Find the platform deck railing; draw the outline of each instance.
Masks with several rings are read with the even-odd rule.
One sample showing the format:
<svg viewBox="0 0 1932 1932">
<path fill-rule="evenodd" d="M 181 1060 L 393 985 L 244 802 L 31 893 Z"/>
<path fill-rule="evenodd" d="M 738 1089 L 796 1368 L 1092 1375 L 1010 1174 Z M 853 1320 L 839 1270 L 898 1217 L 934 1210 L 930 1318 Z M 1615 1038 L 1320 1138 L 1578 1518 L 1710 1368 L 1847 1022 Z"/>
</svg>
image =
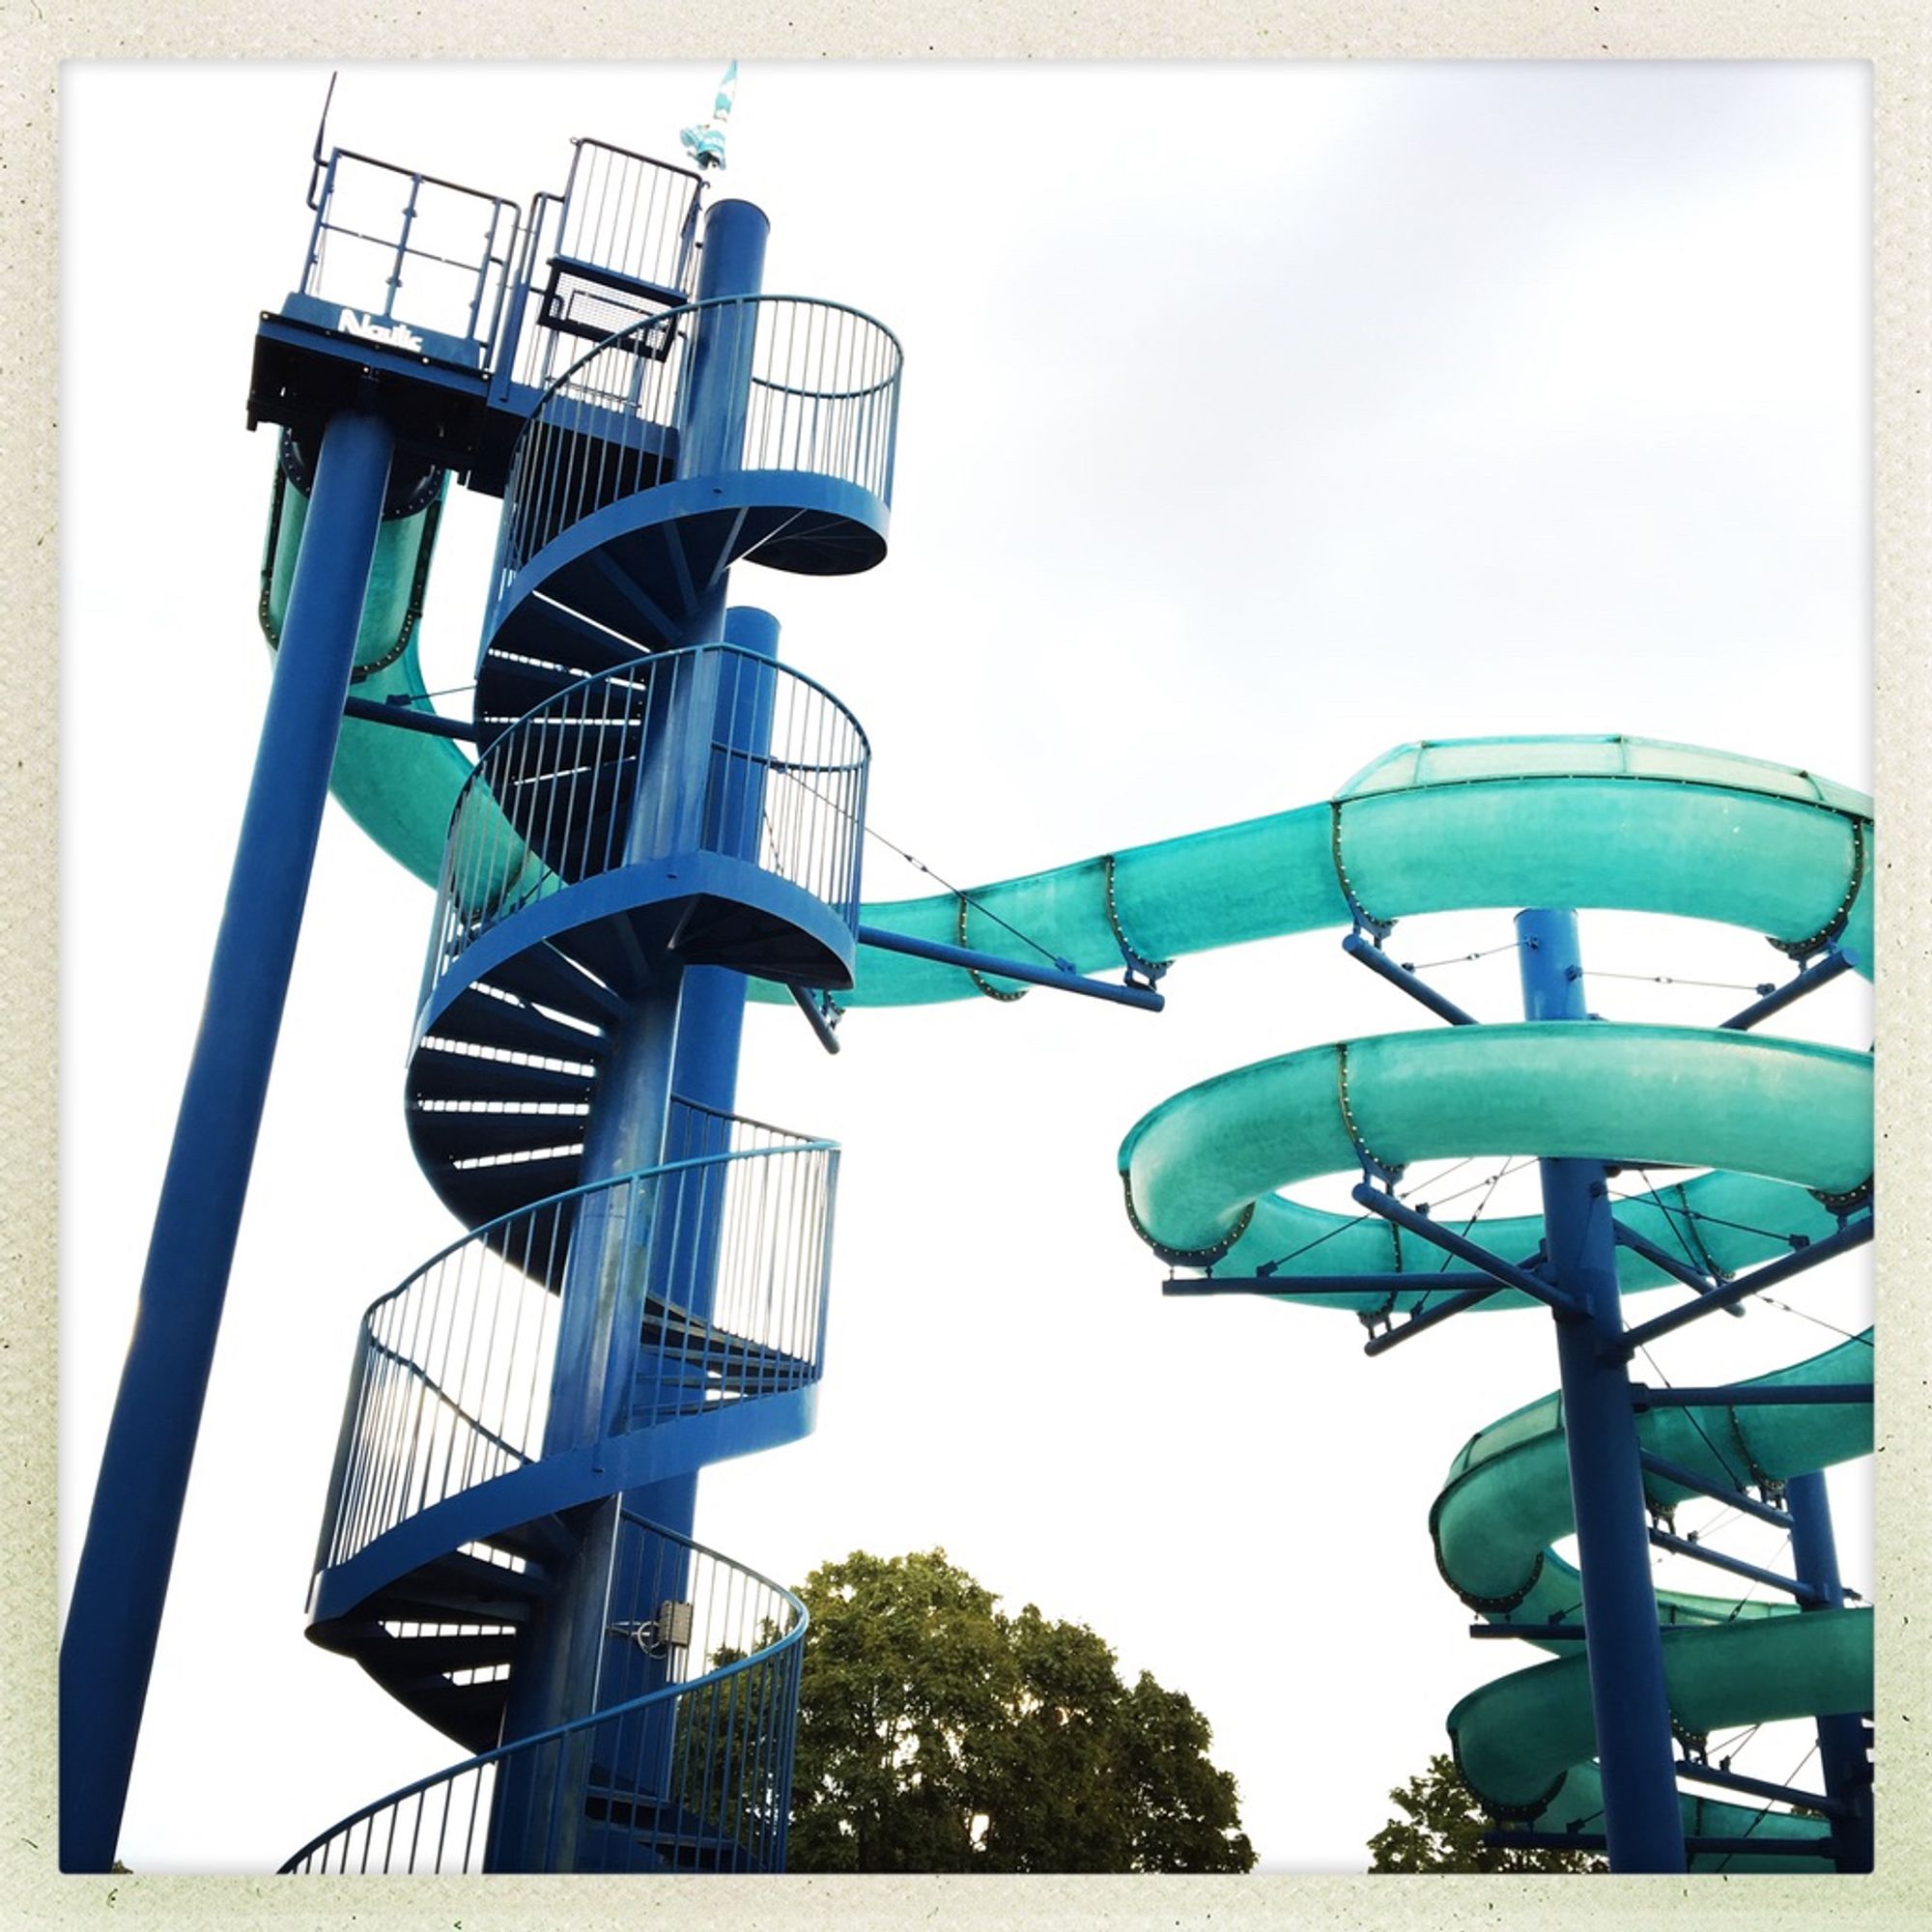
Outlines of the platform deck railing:
<svg viewBox="0 0 1932 1932">
<path fill-rule="evenodd" d="M 583 680 L 532 710 L 490 744 L 459 791 L 445 851 L 423 988 L 425 1004 L 463 953 L 499 921 L 583 881 L 630 865 L 705 851 L 754 865 L 824 902 L 855 932 L 869 744 L 853 715 L 815 681 L 755 653 L 724 643 L 655 655 Z M 718 735 L 718 722 L 749 715 L 769 720 L 769 732 L 755 752 Z"/>
<path fill-rule="evenodd" d="M 890 500 L 902 352 L 890 329 L 856 309 L 817 298 L 766 295 L 714 298 L 670 310 L 629 327 L 583 354 L 554 380 L 519 438 L 506 489 L 497 565 L 497 606 L 516 577 L 543 548 L 590 513 L 679 474 L 788 470 L 831 477 Z M 743 407 L 729 417 L 726 440 L 696 457 L 682 447 L 696 429 L 693 381 L 699 346 L 742 374 Z"/>
<path fill-rule="evenodd" d="M 486 364 L 499 326 L 519 233 L 519 213 L 513 202 L 345 149 L 330 154 L 322 185 L 299 293 L 317 299 L 351 307 L 384 323 L 399 321 L 483 346 Z"/>
</svg>

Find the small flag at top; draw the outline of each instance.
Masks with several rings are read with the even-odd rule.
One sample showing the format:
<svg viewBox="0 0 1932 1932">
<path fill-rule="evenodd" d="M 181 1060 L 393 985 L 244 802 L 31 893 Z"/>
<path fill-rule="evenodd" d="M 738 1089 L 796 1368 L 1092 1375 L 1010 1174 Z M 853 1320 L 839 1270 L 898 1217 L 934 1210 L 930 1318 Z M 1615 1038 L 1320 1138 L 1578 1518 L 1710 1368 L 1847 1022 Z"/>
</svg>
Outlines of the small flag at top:
<svg viewBox="0 0 1932 1932">
<path fill-rule="evenodd" d="M 704 122 L 681 130 L 680 140 L 700 169 L 725 166 L 725 125 L 732 107 L 737 77 L 737 62 L 732 60 L 718 86 L 711 116 Z"/>
</svg>

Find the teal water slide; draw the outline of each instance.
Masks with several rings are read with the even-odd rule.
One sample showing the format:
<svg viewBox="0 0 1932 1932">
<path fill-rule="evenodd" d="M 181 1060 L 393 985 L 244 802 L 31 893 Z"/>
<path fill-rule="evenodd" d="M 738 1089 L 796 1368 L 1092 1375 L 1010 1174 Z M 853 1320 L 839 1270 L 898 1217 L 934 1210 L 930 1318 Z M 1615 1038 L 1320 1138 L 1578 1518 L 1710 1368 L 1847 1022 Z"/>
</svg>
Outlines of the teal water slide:
<svg viewBox="0 0 1932 1932">
<path fill-rule="evenodd" d="M 1598 1022 L 1435 1028 L 1305 1048 L 1218 1075 L 1166 1100 L 1131 1128 L 1118 1152 L 1128 1214 L 1139 1235 L 1169 1263 L 1239 1274 L 1376 1276 L 1376 1286 L 1296 1297 L 1378 1317 L 1413 1312 L 1440 1254 L 1384 1219 L 1330 1214 L 1283 1191 L 1319 1176 L 1481 1153 L 1584 1157 L 1704 1170 L 1618 1211 L 1651 1244 L 1719 1279 L 1827 1236 L 1868 1209 L 1874 1136 L 1870 1056 L 1755 1033 Z M 1048 956 L 1100 974 L 1265 937 L 1349 926 L 1379 934 L 1401 917 L 1449 910 L 1561 906 L 1681 915 L 1745 928 L 1802 960 L 1829 947 L 1869 978 L 1875 862 L 1870 800 L 1813 775 L 1715 751 L 1619 737 L 1555 737 L 1407 745 L 1386 753 L 1321 803 L 954 894 L 865 907 L 864 923 L 944 944 L 1011 949 L 1010 927 Z M 1659 1592 L 1673 1722 L 1686 1737 L 1782 1719 L 1871 1709 L 1871 1613 Z M 1430 1519 L 1440 1574 L 1484 1616 L 1546 1625 L 1577 1608 L 1577 1574 L 1552 1547 L 1573 1529 L 1560 1400 L 1551 1395 L 1482 1430 L 1456 1457 Z M 1486 1685 L 1458 1703 L 1447 1722 L 1465 1779 L 1497 1815 L 1558 1831 L 1599 1815 L 1589 1686 L 1578 1645 L 1550 1642 L 1551 1660 Z M 1870 1453 L 1870 1405 L 1850 1402 L 1654 1410 L 1640 1418 L 1646 1449 L 1705 1480 L 1743 1492 Z M 449 740 L 346 720 L 331 785 L 350 815 L 399 863 L 433 885 L 470 756 Z M 358 641 L 355 693 L 429 708 L 414 637 L 440 500 L 384 524 Z M 866 952 L 844 1007 L 915 1005 L 1018 992 L 1016 983 L 896 953 Z M 262 626 L 277 636 L 306 505 L 280 472 L 263 569 Z M 1686 1797 L 1686 1831 L 1714 1837 L 1816 1835 L 1815 1819 Z M 1871 1380 L 1870 1333 L 1761 1381 L 1851 1384 Z M 1533 1253 L 1540 1218 L 1485 1221 L 1492 1250 Z M 1676 1280 L 1636 1248 L 1618 1250 L 1627 1293 Z M 1734 1853 L 1727 1870 L 1830 1868 L 1803 1858 Z M 1665 1511 L 1692 1492 L 1650 1476 L 1650 1502 Z M 1479 1305 L 1524 1308 L 1530 1297 L 1505 1289 Z M 1384 1278 L 1408 1268 L 1422 1286 L 1391 1293 Z M 782 1000 L 785 989 L 753 980 L 753 998 Z"/>
</svg>

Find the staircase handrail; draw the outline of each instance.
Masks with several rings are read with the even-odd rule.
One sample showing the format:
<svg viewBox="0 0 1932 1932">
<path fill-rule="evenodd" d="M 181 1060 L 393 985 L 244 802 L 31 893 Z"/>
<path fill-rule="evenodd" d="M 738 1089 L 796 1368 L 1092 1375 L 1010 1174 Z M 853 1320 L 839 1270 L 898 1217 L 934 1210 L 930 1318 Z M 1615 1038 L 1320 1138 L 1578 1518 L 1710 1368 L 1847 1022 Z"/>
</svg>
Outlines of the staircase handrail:
<svg viewBox="0 0 1932 1932">
<path fill-rule="evenodd" d="M 277 1868 L 280 1874 L 313 1875 L 306 1862 L 318 1849 L 442 1784 L 595 1727 L 617 1722 L 771 1662 L 803 1643 L 810 1613 L 800 1597 L 764 1575 L 659 1525 L 649 1525 L 657 1534 L 719 1564 L 749 1581 L 765 1587 L 794 1614 L 793 1624 L 773 1643 L 685 1682 L 664 1686 L 636 1699 L 585 1715 L 484 1752 L 416 1779 L 365 1805 L 307 1842 Z"/>
<path fill-rule="evenodd" d="M 676 1176 L 701 1169 L 722 1173 L 738 1163 L 783 1158 L 837 1160 L 838 1143 L 766 1127 L 760 1130 L 784 1136 L 778 1144 L 701 1154 L 580 1184 L 495 1218 L 447 1245 L 365 1310 L 358 1334 L 314 1565 L 317 1574 L 369 1548 L 377 1539 L 431 1508 L 506 1472 L 484 1464 L 486 1472 L 449 1483 L 458 1457 L 454 1435 L 442 1454 L 444 1484 L 434 1495 L 428 1470 L 436 1453 L 433 1436 L 420 1476 L 412 1467 L 401 1490 L 377 1506 L 359 1492 L 384 1436 L 375 1411 L 389 1405 L 371 1388 L 364 1367 L 373 1351 L 394 1362 L 420 1390 L 391 1421 L 399 1430 L 424 1402 L 435 1402 L 517 1466 L 526 1466 L 541 1454 L 541 1415 L 532 1400 L 520 1432 L 509 1430 L 510 1417 L 473 1415 L 428 1365 L 377 1334 L 380 1312 L 433 1279 L 440 1268 L 468 1250 L 490 1251 L 489 1236 L 595 1194 L 662 1185 Z M 515 1294 L 542 1294 L 533 1350 L 539 1362 L 547 1350 L 542 1330 L 555 1297 L 549 1284 L 497 1250 Z M 665 1296 L 666 1312 L 691 1320 L 681 1303 Z M 421 1417 L 414 1414 L 409 1456 L 412 1463 Z M 353 1512 L 347 1507 L 353 1468 L 358 1492 Z M 809 1370 L 816 1368 L 817 1342 L 801 1360 Z M 495 1377 L 487 1360 L 478 1380 L 487 1385 Z M 510 1356 L 505 1357 L 504 1382 L 508 1388 Z M 429 1331 L 435 1336 L 438 1317 L 432 1313 Z M 472 1283 L 472 1297 L 486 1292 Z"/>
</svg>

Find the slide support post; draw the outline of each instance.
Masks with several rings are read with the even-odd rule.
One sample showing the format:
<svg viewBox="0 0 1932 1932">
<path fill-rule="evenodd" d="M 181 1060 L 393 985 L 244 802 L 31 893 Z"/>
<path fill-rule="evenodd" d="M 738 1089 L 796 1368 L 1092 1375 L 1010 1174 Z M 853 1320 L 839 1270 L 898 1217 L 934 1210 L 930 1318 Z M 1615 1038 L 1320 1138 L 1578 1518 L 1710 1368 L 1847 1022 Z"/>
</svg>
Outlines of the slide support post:
<svg viewBox="0 0 1932 1932">
<path fill-rule="evenodd" d="M 393 451 L 393 434 L 379 416 L 348 411 L 327 426 L 197 1035 L 154 1224 L 136 1314 L 89 1518 L 60 1657 L 61 1864 L 64 1871 L 107 1872 L 114 1859 L 210 1372 L 322 819 Z"/>
<path fill-rule="evenodd" d="M 1637 1436 L 1626 1367 L 1613 1349 L 1622 1325 L 1613 1222 L 1603 1163 L 1589 1158 L 1545 1158 L 1541 1173 L 1549 1268 L 1558 1287 L 1581 1306 L 1579 1314 L 1556 1321 L 1565 1430 L 1581 1570 L 1587 1662 L 1604 1794 L 1605 1835 L 1613 1871 L 1683 1873 L 1686 1860 L 1656 1601 Z M 1534 909 L 1517 916 L 1520 962 L 1526 1019 L 1587 1022 L 1576 913 L 1567 909 Z"/>
<path fill-rule="evenodd" d="M 1871 1778 L 1862 1716 L 1858 1713 L 1821 1714 L 1816 1720 L 1820 1762 L 1828 1797 L 1840 1806 L 1833 1831 L 1839 1871 L 1869 1873 L 1873 1867 L 1873 1833 Z M 1814 1593 L 1816 1601 L 1805 1607 L 1842 1607 L 1844 1597 L 1826 1482 L 1822 1471 L 1791 1477 L 1785 1484 L 1794 1569 Z"/>
</svg>

